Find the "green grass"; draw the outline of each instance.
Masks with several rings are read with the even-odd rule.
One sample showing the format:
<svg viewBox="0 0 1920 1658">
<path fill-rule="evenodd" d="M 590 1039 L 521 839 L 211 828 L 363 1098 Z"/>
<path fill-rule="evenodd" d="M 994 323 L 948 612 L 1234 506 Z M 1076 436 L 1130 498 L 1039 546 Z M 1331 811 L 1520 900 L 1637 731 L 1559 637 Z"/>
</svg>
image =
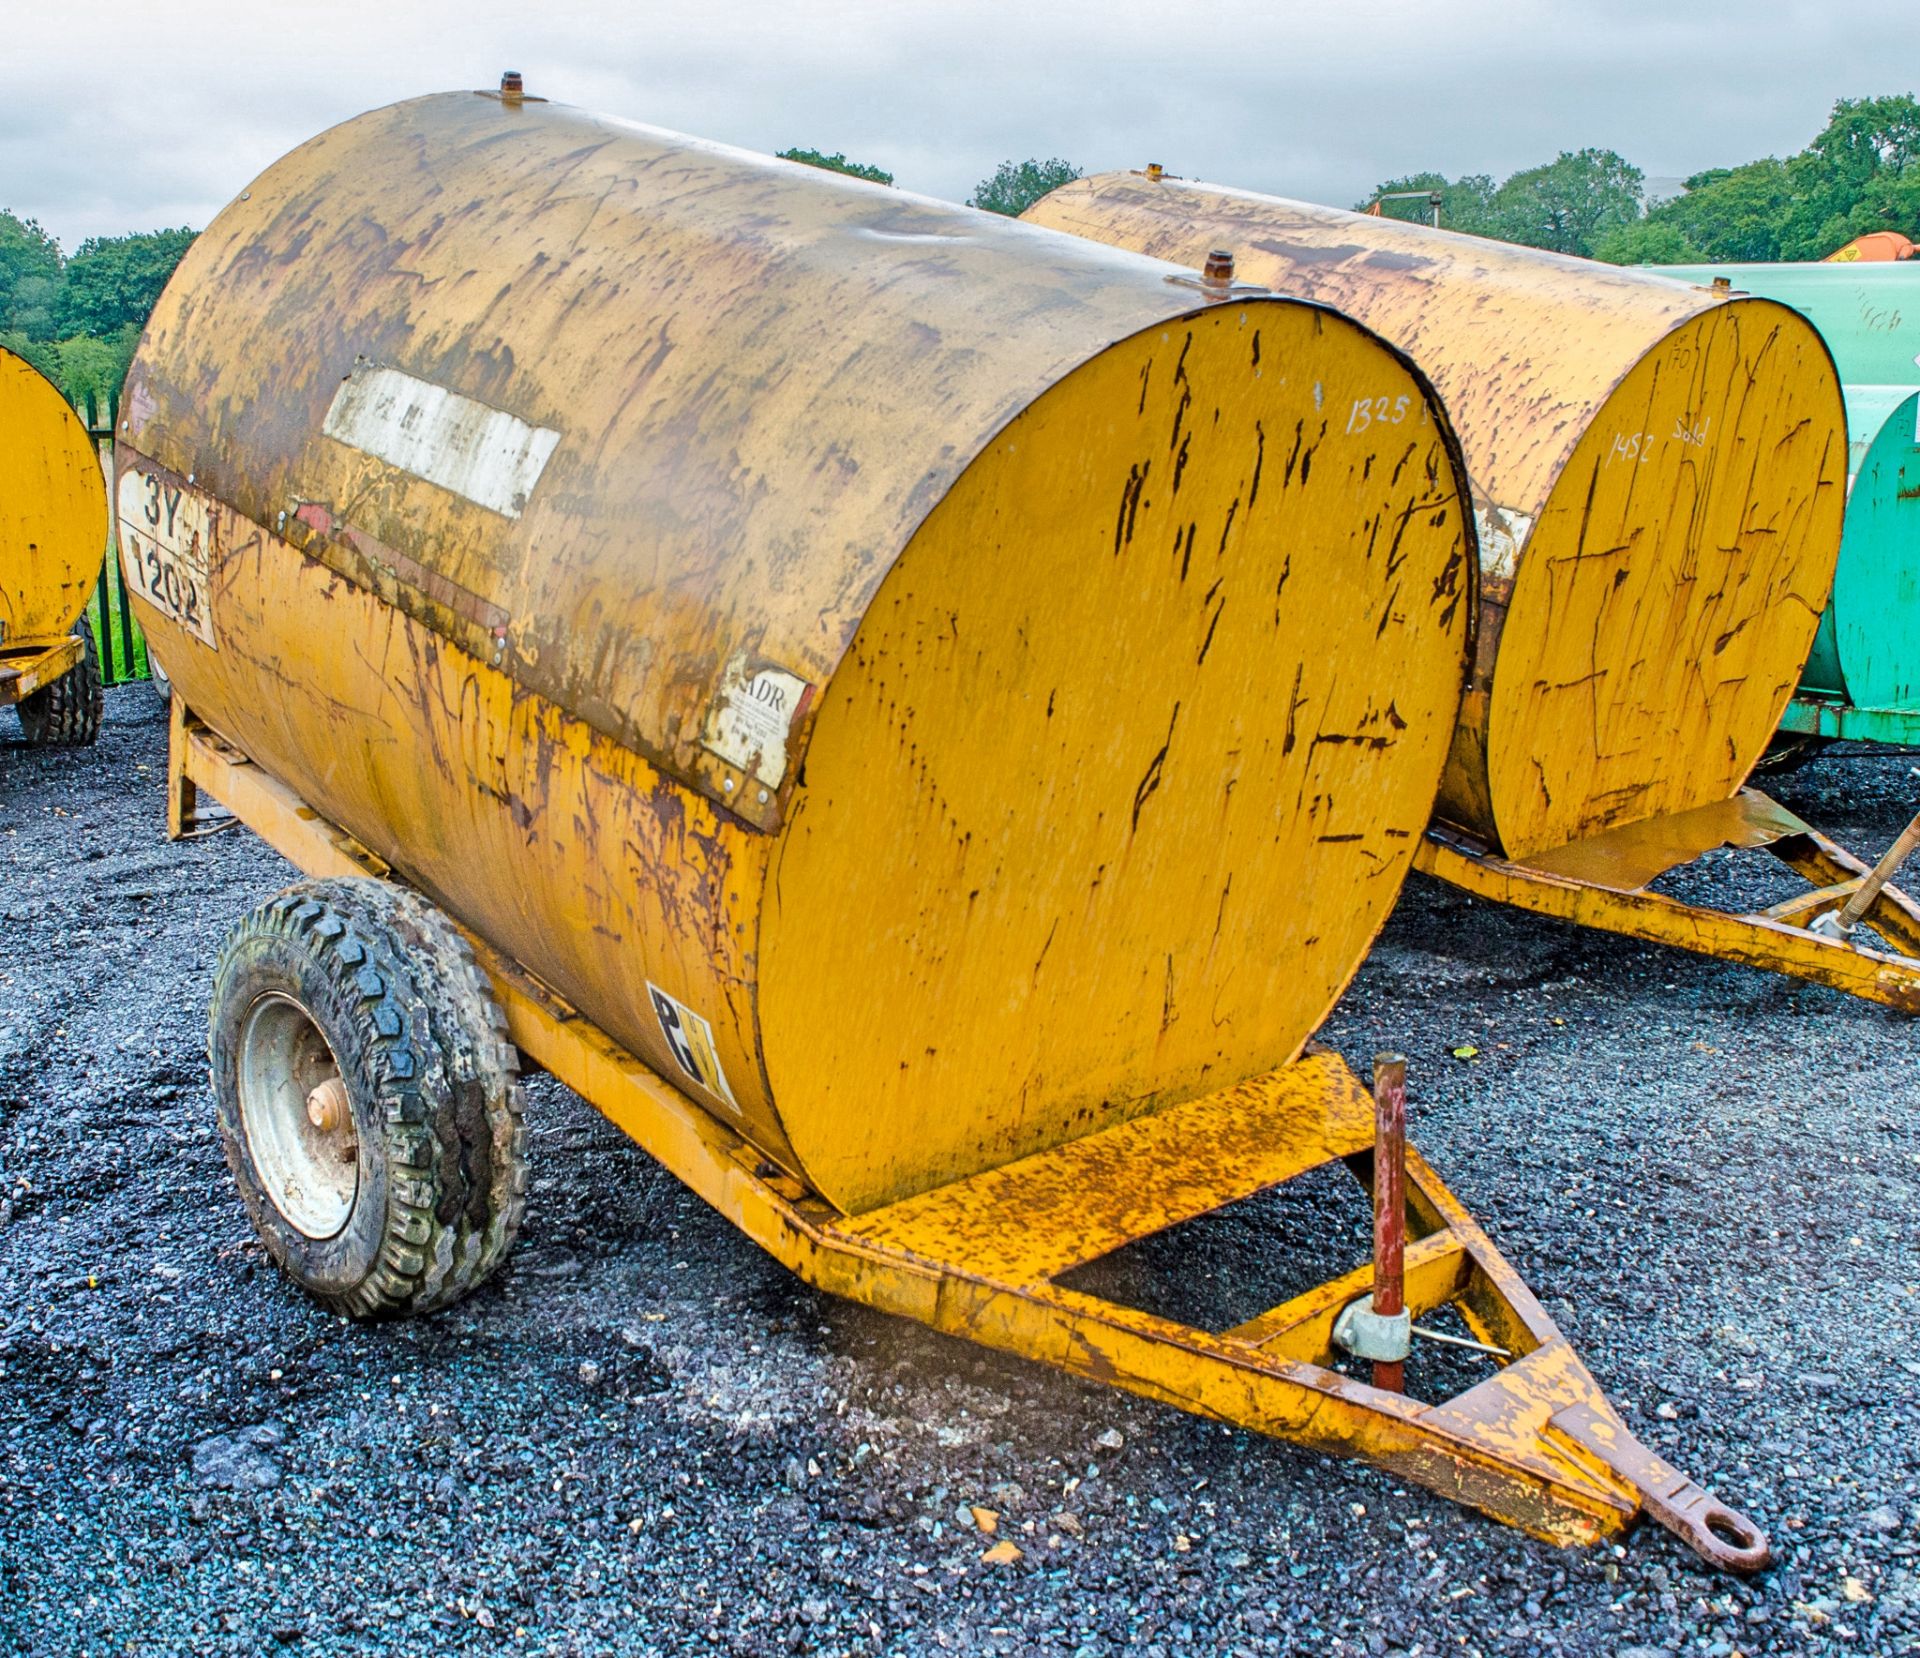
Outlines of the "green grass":
<svg viewBox="0 0 1920 1658">
<path fill-rule="evenodd" d="M 111 547 L 107 553 L 101 582 L 84 615 L 93 629 L 104 682 L 110 685 L 150 677 L 145 641 L 138 623 L 128 610 L 124 628 L 122 622 L 122 577 L 117 556 Z"/>
</svg>

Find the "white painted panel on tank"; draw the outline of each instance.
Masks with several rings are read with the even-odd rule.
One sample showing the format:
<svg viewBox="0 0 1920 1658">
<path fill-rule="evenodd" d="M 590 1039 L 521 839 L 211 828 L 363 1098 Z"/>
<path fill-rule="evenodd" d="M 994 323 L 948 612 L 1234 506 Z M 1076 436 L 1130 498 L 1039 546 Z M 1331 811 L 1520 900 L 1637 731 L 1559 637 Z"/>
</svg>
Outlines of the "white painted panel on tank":
<svg viewBox="0 0 1920 1658">
<path fill-rule="evenodd" d="M 335 394 L 323 426 L 325 435 L 508 518 L 518 518 L 560 438 L 558 431 L 531 425 L 517 417 L 396 369 L 362 362 Z"/>
</svg>

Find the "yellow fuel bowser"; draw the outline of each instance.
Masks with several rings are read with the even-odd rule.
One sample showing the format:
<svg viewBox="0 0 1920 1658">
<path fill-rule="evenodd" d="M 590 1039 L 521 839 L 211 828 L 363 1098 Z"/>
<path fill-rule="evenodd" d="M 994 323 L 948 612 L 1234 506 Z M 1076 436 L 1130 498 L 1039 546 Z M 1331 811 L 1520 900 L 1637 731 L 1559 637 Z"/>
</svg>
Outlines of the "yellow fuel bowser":
<svg viewBox="0 0 1920 1658">
<path fill-rule="evenodd" d="M 104 708 L 96 645 L 83 613 L 98 583 L 108 539 L 107 494 L 101 465 L 86 429 L 56 388 L 24 359 L 0 347 L 0 704 L 15 707 L 23 736 L 34 745 L 92 743 L 97 736 Z"/>
<path fill-rule="evenodd" d="M 1787 306 L 1498 242 L 1174 177 L 1152 166 L 1071 181 L 1028 209 L 1028 221 L 1160 258 L 1230 264 L 1242 284 L 1339 306 L 1407 351 L 1433 379 L 1461 433 L 1479 528 L 1482 608 L 1475 667 L 1420 867 L 1478 895 L 1592 926 L 1821 982 L 1911 1013 L 1920 1011 L 1920 904 L 1746 781 L 1792 698 L 1833 584 L 1847 491 L 1848 433 L 1839 380 L 1820 334 Z M 1738 916 L 1648 890 L 1660 875 L 1717 847 L 1768 847 L 1811 887 L 1762 912 Z M 1332 430 L 1362 432 L 1405 419 L 1390 401 L 1356 399 L 1321 416 Z M 1865 930 L 1836 937 L 1829 922 L 1866 884 Z"/>
<path fill-rule="evenodd" d="M 1713 1561 L 1747 1570 L 1767 1558 L 1760 1532 L 1637 1444 L 1535 1299 L 1399 1131 L 1396 1067 L 1368 1087 L 1308 1039 L 1363 957 L 1412 863 L 1454 731 L 1476 609 L 1474 535 L 1458 445 L 1433 390 L 1405 356 L 1332 308 L 796 165 L 537 100 L 512 76 L 496 91 L 424 97 L 345 122 L 273 165 L 196 240 L 156 308 L 128 378 L 117 487 L 128 586 L 174 681 L 170 828 L 190 834 L 203 798 L 219 800 L 311 876 L 235 926 L 215 968 L 210 1027 L 216 1115 L 236 1184 L 271 1254 L 326 1304 L 361 1317 L 431 1311 L 480 1283 L 509 1248 L 526 1199 L 517 1067 L 523 1052 L 579 1091 L 761 1246 L 822 1289 L 1118 1387 L 1382 1467 L 1559 1543 L 1595 1541 L 1650 1511 Z M 1342 1159 L 1375 1191 L 1377 1258 L 1228 1330 L 1204 1329 L 1085 1292 L 1067 1274 L 1131 1242 Z M 1467 1392 L 1427 1401 L 1391 1384 L 1416 1322 L 1451 1306 L 1485 1369 Z"/>
</svg>

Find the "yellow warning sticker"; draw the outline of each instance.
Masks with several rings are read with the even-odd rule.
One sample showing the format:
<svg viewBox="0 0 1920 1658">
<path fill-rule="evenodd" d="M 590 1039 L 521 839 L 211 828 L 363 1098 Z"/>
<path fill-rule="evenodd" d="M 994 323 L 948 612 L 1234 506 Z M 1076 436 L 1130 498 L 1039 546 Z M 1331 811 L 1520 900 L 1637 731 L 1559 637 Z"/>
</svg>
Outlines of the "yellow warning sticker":
<svg viewBox="0 0 1920 1658">
<path fill-rule="evenodd" d="M 721 1066 L 711 1026 L 705 1018 L 649 981 L 647 989 L 665 1041 L 681 1069 L 690 1080 L 719 1099 L 737 1115 L 739 1108 Z"/>
</svg>

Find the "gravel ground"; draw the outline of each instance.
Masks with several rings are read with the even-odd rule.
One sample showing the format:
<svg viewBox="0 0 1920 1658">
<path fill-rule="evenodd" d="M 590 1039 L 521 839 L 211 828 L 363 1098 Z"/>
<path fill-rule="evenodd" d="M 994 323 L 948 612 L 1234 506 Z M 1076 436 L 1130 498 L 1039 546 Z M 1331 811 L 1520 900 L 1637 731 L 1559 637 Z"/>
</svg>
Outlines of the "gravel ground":
<svg viewBox="0 0 1920 1658">
<path fill-rule="evenodd" d="M 34 1653 L 417 1652 L 1520 1653 L 1920 1651 L 1920 1357 L 1910 1343 L 1920 1276 L 1914 1026 L 1837 994 L 1492 909 L 1418 881 L 1325 1034 L 1359 1066 L 1381 1045 L 1411 1053 L 1414 1138 L 1546 1301 L 1645 1441 L 1772 1530 L 1780 1564 L 1750 1584 L 1708 1574 L 1655 1527 L 1593 1553 L 1558 1552 L 1360 1467 L 1297 1452 L 821 1298 L 788 1277 L 557 1084 L 532 1087 L 534 1204 L 515 1262 L 469 1303 L 414 1326 L 350 1327 L 293 1291 L 256 1248 L 215 1143 L 202 1046 L 207 975 L 223 930 L 293 873 L 243 831 L 172 847 L 161 836 L 165 723 L 141 687 L 111 693 L 106 734 L 92 753 L 0 753 L 0 1651 Z M 1253 1203 L 1110 1270 L 1146 1300 L 1199 1280 L 1219 1306 L 1259 1307 L 1289 1262 L 1358 1252 L 1366 1218 L 1358 1187 L 1324 1183 Z M 1916 791 L 1905 758 L 1852 751 L 1824 758 L 1777 786 L 1783 800 L 1873 853 L 1904 821 Z M 1780 883 L 1760 856 L 1717 855 L 1678 879 L 1690 896 L 1748 903 Z M 966 1506 L 993 1508 L 1025 1557 L 991 1566 Z"/>
</svg>

